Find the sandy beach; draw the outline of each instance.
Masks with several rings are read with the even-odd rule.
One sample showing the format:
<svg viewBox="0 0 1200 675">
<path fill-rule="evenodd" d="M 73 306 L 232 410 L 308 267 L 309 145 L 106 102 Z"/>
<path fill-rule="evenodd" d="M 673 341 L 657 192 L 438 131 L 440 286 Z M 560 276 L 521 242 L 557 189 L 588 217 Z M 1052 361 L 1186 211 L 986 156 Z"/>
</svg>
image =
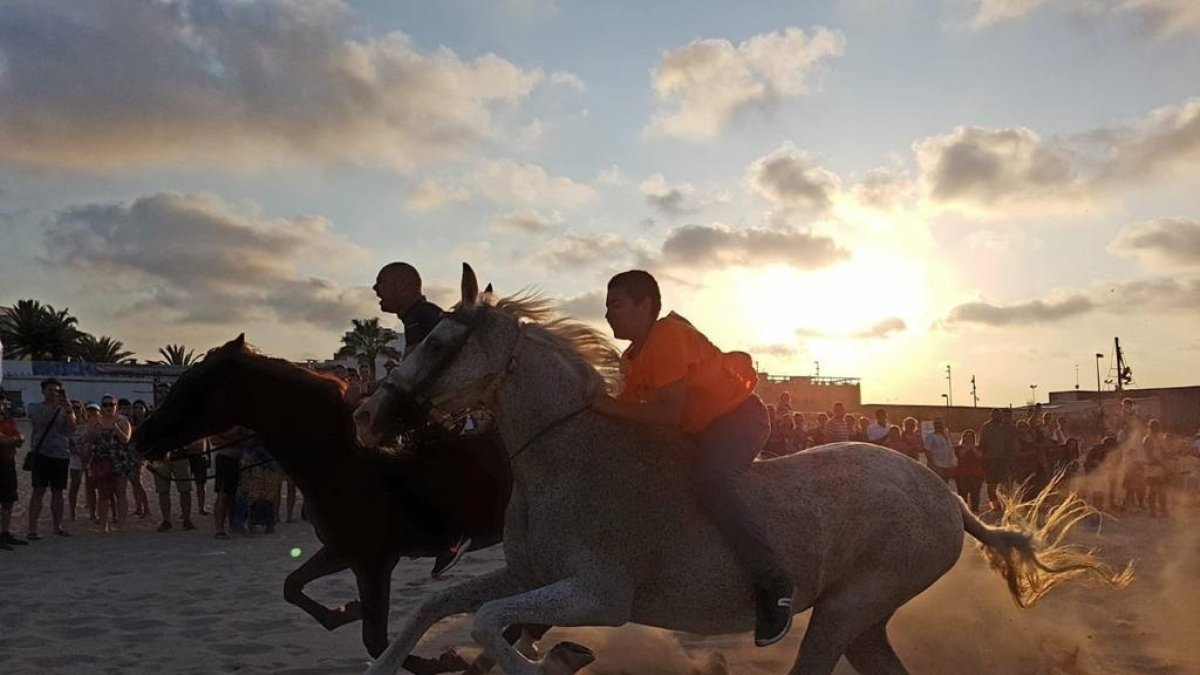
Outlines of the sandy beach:
<svg viewBox="0 0 1200 675">
<path fill-rule="evenodd" d="M 52 673 L 155 673 L 166 675 L 221 673 L 361 673 L 369 662 L 355 623 L 329 633 L 282 597 L 283 580 L 318 544 L 307 522 L 284 524 L 276 534 L 243 535 L 215 541 L 210 518 L 198 519 L 198 531 L 154 533 L 157 517 L 130 521 L 118 532 L 104 536 L 87 520 L 67 524 L 73 537 L 51 536 L 11 552 L 0 551 L 0 672 L 9 675 Z M 1200 652 L 1193 643 L 1200 621 L 1200 533 L 1194 525 L 1200 509 L 1183 504 L 1170 520 L 1152 520 L 1139 513 L 1105 522 L 1100 536 L 1089 526 L 1076 539 L 1082 544 L 1103 546 L 1105 558 L 1114 563 L 1138 559 L 1138 577 L 1130 588 L 1118 591 L 1075 585 L 1056 591 L 1031 611 L 1013 607 L 999 577 L 989 570 L 968 540 L 959 563 L 948 575 L 900 611 L 890 625 L 894 644 L 913 673 L 1048 674 L 1081 675 L 1153 673 L 1165 675 L 1200 673 Z M 755 649 L 746 635 L 704 639 L 645 628 L 555 630 L 545 645 L 569 638 L 595 648 L 599 661 L 585 672 L 595 675 L 787 673 L 803 635 L 806 617 L 802 614 L 791 637 L 771 648 Z M 470 555 L 445 582 L 429 581 L 430 560 L 404 561 L 395 569 L 392 602 L 392 631 L 411 607 L 430 592 L 502 565 L 502 552 L 497 548 Z M 419 647 L 430 656 L 451 645 L 472 654 L 465 616 L 439 624 Z M 321 601 L 337 605 L 354 597 L 354 581 L 347 573 L 313 583 L 309 591 Z M 22 501 L 14 517 L 15 531 L 23 536 L 29 474 L 20 471 Z M 843 660 L 837 673 L 853 672 Z"/>
</svg>

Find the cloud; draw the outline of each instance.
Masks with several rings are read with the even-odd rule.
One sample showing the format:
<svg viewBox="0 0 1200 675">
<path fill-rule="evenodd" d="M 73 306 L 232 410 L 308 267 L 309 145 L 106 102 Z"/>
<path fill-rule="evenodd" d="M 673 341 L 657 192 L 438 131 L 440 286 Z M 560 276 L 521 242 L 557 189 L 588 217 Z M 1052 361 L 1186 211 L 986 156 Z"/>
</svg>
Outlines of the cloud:
<svg viewBox="0 0 1200 675">
<path fill-rule="evenodd" d="M 427 178 L 411 188 L 407 196 L 405 207 L 409 210 L 423 212 L 436 210 L 452 204 L 464 203 L 471 198 L 471 192 L 467 187 L 460 185 L 446 184 L 434 178 Z"/>
<path fill-rule="evenodd" d="M 772 112 L 785 100 L 811 93 L 815 86 L 813 82 L 824 61 L 843 52 L 846 39 L 841 32 L 818 27 L 809 35 L 795 27 L 781 31 L 757 35 L 737 45 L 723 39 L 696 40 L 682 47 L 666 52 L 652 75 L 652 87 L 658 107 L 642 135 L 650 138 L 665 137 L 691 141 L 702 141 L 714 138 L 735 119 L 750 112 Z"/>
<path fill-rule="evenodd" d="M 969 24 L 974 30 L 982 30 L 999 23 L 1025 18 L 1044 5 L 1068 11 L 1076 15 L 1100 19 L 1107 19 L 1136 25 L 1149 36 L 1161 39 L 1169 38 L 1183 34 L 1200 32 L 1200 5 L 1193 0 L 1057 0 L 1053 3 L 1046 0 L 979 0 L 979 6 Z"/>
<path fill-rule="evenodd" d="M 833 199 L 840 190 L 841 182 L 837 175 L 820 166 L 804 152 L 799 151 L 790 143 L 785 143 L 779 150 L 755 161 L 748 170 L 747 180 L 752 190 L 774 203 L 784 207 L 816 212 L 826 211 L 832 204 Z"/>
<path fill-rule="evenodd" d="M 862 179 L 851 187 L 849 191 L 854 200 L 861 205 L 881 210 L 890 210 L 912 202 L 916 196 L 914 182 L 911 177 L 901 172 L 886 168 L 876 168 L 868 171 Z"/>
<path fill-rule="evenodd" d="M 1095 130 L 1085 135 L 1084 139 L 1095 143 L 1104 157 L 1099 179 L 1106 181 L 1143 181 L 1162 176 L 1169 176 L 1200 167 L 1200 98 L 1189 98 L 1180 105 L 1164 106 L 1150 112 L 1145 118 L 1127 126 Z"/>
<path fill-rule="evenodd" d="M 1200 269 L 1200 220 L 1185 218 L 1160 218 L 1133 224 L 1122 229 L 1109 247 L 1110 252 L 1137 257 L 1150 267 L 1163 266 Z"/>
<path fill-rule="evenodd" d="M 633 249 L 620 235 L 609 233 L 590 233 L 584 234 L 566 233 L 556 237 L 534 256 L 534 261 L 547 269 L 556 271 L 577 269 L 598 264 L 607 264 L 613 261 L 616 256 L 633 253 Z"/>
<path fill-rule="evenodd" d="M 519 209 L 504 214 L 491 221 L 491 227 L 495 229 L 530 234 L 542 234 L 561 229 L 565 222 L 559 213 L 555 212 L 548 217 L 533 209 Z"/>
<path fill-rule="evenodd" d="M 629 184 L 630 180 L 622 171 L 618 166 L 614 164 L 607 169 L 600 171 L 595 180 L 595 184 L 607 187 L 621 187 Z"/>
<path fill-rule="evenodd" d="M 597 193 L 593 187 L 564 176 L 553 175 L 540 165 L 529 163 L 520 163 L 508 158 L 489 158 L 480 160 L 467 173 L 454 177 L 427 178 L 410 190 L 406 205 L 410 210 L 423 211 L 434 210 L 451 204 L 465 202 L 477 196 L 483 197 L 495 203 L 528 207 L 577 208 L 591 201 Z"/>
<path fill-rule="evenodd" d="M 1171 277 L 1162 277 L 1129 282 L 1103 285 L 1095 291 L 1095 295 L 1109 311 L 1122 314 L 1134 314 L 1148 312 L 1186 312 L 1193 313 L 1200 304 L 1200 278 L 1182 279 Z"/>
<path fill-rule="evenodd" d="M 959 323 L 977 323 L 995 326 L 1053 323 L 1088 313 L 1096 309 L 1096 302 L 1083 295 L 1073 295 L 1064 299 L 1056 301 L 1033 300 L 1028 302 L 1009 305 L 996 305 L 981 301 L 962 304 L 952 308 L 945 322 L 952 324 Z"/>
<path fill-rule="evenodd" d="M 988 129 L 973 127 L 960 127 L 951 133 L 924 139 L 913 145 L 917 163 L 931 198 L 938 202 L 995 206 L 1033 201 L 1046 203 L 1075 202 L 1092 198 L 1092 191 L 1073 165 L 1073 156 L 1068 150 L 1043 141 L 1035 132 L 1024 128 Z"/>
<path fill-rule="evenodd" d="M 937 205 L 980 210 L 1075 210 L 1083 206 L 1103 205 L 1112 188 L 1149 185 L 1163 179 L 1180 178 L 1194 181 L 1200 174 L 1200 98 L 1191 98 L 1178 105 L 1164 106 L 1129 124 L 1093 129 L 1065 139 L 1043 139 L 1033 131 L 1022 127 L 993 129 L 962 126 L 949 133 L 922 139 L 913 144 L 920 185 L 929 199 Z"/>
<path fill-rule="evenodd" d="M 795 332 L 799 337 L 838 337 L 860 339 L 876 339 L 889 337 L 893 333 L 901 332 L 907 329 L 906 321 L 897 317 L 887 317 L 871 325 L 855 331 L 845 332 L 835 332 L 805 327 L 798 328 Z"/>
<path fill-rule="evenodd" d="M 704 208 L 704 204 L 698 199 L 695 187 L 686 182 L 670 184 L 662 174 L 653 174 L 641 183 L 640 189 L 647 203 L 662 213 L 668 215 L 679 215 L 696 212 Z"/>
<path fill-rule="evenodd" d="M 524 69 L 491 53 L 467 61 L 446 48 L 422 52 L 402 32 L 362 39 L 343 0 L 241 2 L 233 0 L 183 0 L 168 3 L 127 0 L 83 4 L 68 0 L 17 0 L 6 3 L 0 32 L 0 161 L 91 168 L 185 162 L 228 168 L 231 164 L 270 165 L 300 160 L 373 164 L 404 170 L 462 156 L 487 140 L 507 138 L 509 119 L 537 86 L 577 86 L 568 74 L 545 75 L 540 69 Z"/>
<path fill-rule="evenodd" d="M 606 292 L 596 290 L 559 300 L 558 307 L 561 314 L 583 320 L 603 320 L 605 313 Z"/>
<path fill-rule="evenodd" d="M 691 265 L 752 266 L 779 263 L 801 268 L 812 269 L 828 266 L 848 258 L 850 253 L 838 247 L 831 238 L 815 235 L 806 231 L 769 229 L 750 227 L 733 228 L 719 223 L 710 226 L 688 225 L 671 229 L 661 248 L 662 261 L 670 265 L 687 266 Z"/>
<path fill-rule="evenodd" d="M 345 326 L 349 318 L 375 312 L 369 289 L 343 287 L 297 271 L 305 263 L 322 258 L 346 260 L 364 259 L 366 252 L 342 240 L 323 217 L 304 216 L 287 219 L 262 218 L 252 207 L 239 208 L 212 195 L 161 193 L 136 199 L 132 204 L 87 204 L 70 207 L 59 214 L 45 232 L 45 261 L 57 269 L 71 269 L 134 287 L 129 308 L 137 313 L 160 310 L 183 322 L 231 324 L 247 317 L 269 315 L 283 322 L 336 330 Z"/>
</svg>

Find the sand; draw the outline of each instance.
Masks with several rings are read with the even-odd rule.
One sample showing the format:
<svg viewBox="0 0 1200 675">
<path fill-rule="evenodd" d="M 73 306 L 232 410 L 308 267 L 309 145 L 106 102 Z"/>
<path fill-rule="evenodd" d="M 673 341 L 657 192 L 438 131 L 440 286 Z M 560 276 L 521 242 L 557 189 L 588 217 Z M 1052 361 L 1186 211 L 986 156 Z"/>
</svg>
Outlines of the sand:
<svg viewBox="0 0 1200 675">
<path fill-rule="evenodd" d="M 280 532 L 213 539 L 211 518 L 198 519 L 198 531 L 156 533 L 157 517 L 131 521 L 119 532 L 103 535 L 87 520 L 68 524 L 72 538 L 52 536 L 10 552 L 0 550 L 0 674 L 17 675 L 48 673 L 157 673 L 167 675 L 214 673 L 361 673 L 369 662 L 355 623 L 330 633 L 282 598 L 282 579 L 301 562 L 290 555 L 295 547 L 306 557 L 318 544 L 307 523 L 281 524 Z M 1139 513 L 1105 523 L 1099 536 L 1091 528 L 1077 538 L 1082 543 L 1103 546 L 1108 560 L 1138 559 L 1138 578 L 1125 590 L 1092 589 L 1078 584 L 1057 591 L 1030 611 L 1012 605 L 1001 581 L 967 542 L 958 565 L 933 587 L 901 610 L 890 625 L 898 652 L 913 673 L 1049 674 L 1200 673 L 1200 649 L 1194 642 L 1200 623 L 1200 507 L 1181 505 L 1170 520 L 1152 520 Z M 746 635 L 705 639 L 645 628 L 555 630 L 544 645 L 569 638 L 595 648 L 600 660 L 585 672 L 595 675 L 641 675 L 749 673 L 786 673 L 794 657 L 806 622 L 802 615 L 791 637 L 771 648 L 755 649 Z M 392 600 L 393 632 L 406 612 L 425 595 L 503 564 L 500 549 L 472 553 L 446 582 L 429 581 L 430 560 L 402 561 L 395 570 Z M 418 648 L 429 656 L 450 645 L 471 653 L 467 616 L 441 623 Z M 341 604 L 355 595 L 352 577 L 347 572 L 312 584 L 309 592 L 328 604 Z M 21 471 L 22 493 L 13 528 L 23 535 L 28 475 Z M 853 673 L 844 660 L 836 672 Z"/>
</svg>

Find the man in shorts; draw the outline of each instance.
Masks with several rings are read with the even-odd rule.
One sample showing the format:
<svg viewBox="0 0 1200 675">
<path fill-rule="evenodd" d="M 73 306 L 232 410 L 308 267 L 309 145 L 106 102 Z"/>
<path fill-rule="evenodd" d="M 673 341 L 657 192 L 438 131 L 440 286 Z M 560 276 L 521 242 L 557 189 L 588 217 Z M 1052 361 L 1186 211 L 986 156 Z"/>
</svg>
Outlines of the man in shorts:
<svg viewBox="0 0 1200 675">
<path fill-rule="evenodd" d="M 0 550 L 12 550 L 12 545 L 24 545 L 28 543 L 12 535 L 10 529 L 13 506 L 17 499 L 17 478 L 15 457 L 17 449 L 24 443 L 24 437 L 17 428 L 15 421 L 9 414 L 9 402 L 0 398 Z"/>
<path fill-rule="evenodd" d="M 191 519 L 191 492 L 193 477 L 188 457 L 198 442 L 203 451 L 203 440 L 202 440 L 190 445 L 187 449 L 171 451 L 160 460 L 156 461 L 152 467 L 162 520 L 156 531 L 165 532 L 172 529 L 170 491 L 171 483 L 175 484 L 179 497 L 183 530 L 194 530 L 195 526 Z"/>
<path fill-rule="evenodd" d="M 245 444 L 253 433 L 239 426 L 211 438 L 213 445 L 218 447 L 215 456 L 215 477 L 214 481 L 215 501 L 213 512 L 216 538 L 224 539 L 229 537 L 226 531 L 226 524 L 230 519 L 238 490 L 240 467 Z"/>
<path fill-rule="evenodd" d="M 28 540 L 41 539 L 38 526 L 46 490 L 51 489 L 51 504 L 52 520 L 55 533 L 65 537 L 69 534 L 63 527 L 64 500 L 63 494 L 67 487 L 70 455 L 69 445 L 76 426 L 76 417 L 60 381 L 54 378 L 48 378 L 40 383 L 44 401 L 32 403 L 28 406 L 28 415 L 32 426 L 31 441 L 34 445 L 31 451 L 36 450 L 32 471 L 32 490 L 29 509 Z"/>
</svg>

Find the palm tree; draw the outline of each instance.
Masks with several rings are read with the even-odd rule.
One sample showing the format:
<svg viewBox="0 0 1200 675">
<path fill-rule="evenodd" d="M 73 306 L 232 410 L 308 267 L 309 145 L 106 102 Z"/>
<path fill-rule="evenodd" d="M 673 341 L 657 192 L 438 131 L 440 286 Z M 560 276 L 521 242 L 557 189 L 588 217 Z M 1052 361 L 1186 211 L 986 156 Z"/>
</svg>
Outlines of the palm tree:
<svg viewBox="0 0 1200 675">
<path fill-rule="evenodd" d="M 77 319 L 69 314 L 69 310 L 56 310 L 52 307 L 31 299 L 24 299 L 19 301 L 5 313 L 0 316 L 0 339 L 4 344 L 4 357 L 19 359 L 62 361 L 75 354 L 80 333 L 76 327 Z"/>
<path fill-rule="evenodd" d="M 108 336 L 102 336 L 98 338 L 88 333 L 81 333 L 78 340 L 75 355 L 83 361 L 93 363 L 117 363 L 125 360 L 132 356 L 133 352 L 125 351 L 123 343 Z"/>
<path fill-rule="evenodd" d="M 342 336 L 341 340 L 342 346 L 335 354 L 335 358 L 360 357 L 365 357 L 373 366 L 377 356 L 382 355 L 391 358 L 400 358 L 400 353 L 389 344 L 398 339 L 399 335 L 395 330 L 381 326 L 378 317 L 369 319 L 352 319 L 353 328 Z"/>
<path fill-rule="evenodd" d="M 163 360 L 156 362 L 163 365 L 186 366 L 194 364 L 199 360 L 196 356 L 193 350 L 187 349 L 185 345 L 179 344 L 169 344 L 158 349 L 158 353 L 163 357 Z"/>
</svg>

